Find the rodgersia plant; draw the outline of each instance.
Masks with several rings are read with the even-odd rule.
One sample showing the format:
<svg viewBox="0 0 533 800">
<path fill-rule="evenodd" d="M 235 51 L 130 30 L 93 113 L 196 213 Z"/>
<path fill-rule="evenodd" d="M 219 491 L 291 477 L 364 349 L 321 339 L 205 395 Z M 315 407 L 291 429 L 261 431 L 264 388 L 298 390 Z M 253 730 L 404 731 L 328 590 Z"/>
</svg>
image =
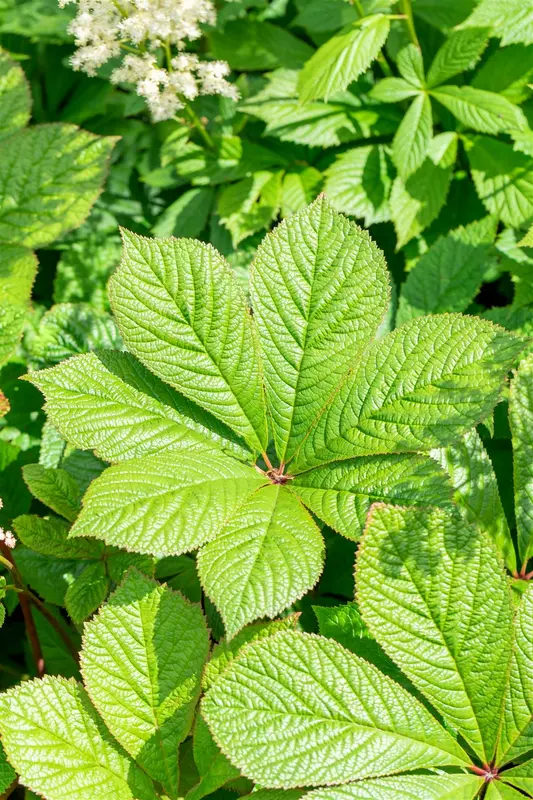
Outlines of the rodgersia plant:
<svg viewBox="0 0 533 800">
<path fill-rule="evenodd" d="M 370 503 L 378 498 L 401 504 L 450 505 L 452 488 L 430 450 L 448 445 L 492 413 L 507 372 L 525 343 L 486 320 L 452 314 L 415 318 L 386 336 L 382 326 L 389 304 L 389 282 L 384 257 L 367 234 L 321 199 L 283 223 L 259 246 L 252 270 L 250 286 L 252 314 L 232 270 L 212 247 L 193 240 L 150 240 L 125 231 L 123 259 L 110 284 L 111 304 L 128 352 L 103 351 L 74 358 L 29 377 L 46 395 L 48 417 L 72 446 L 91 450 L 111 464 L 90 486 L 68 537 L 98 539 L 111 546 L 160 557 L 198 550 L 197 565 L 202 586 L 220 612 L 229 638 L 257 617 L 273 617 L 307 592 L 321 576 L 324 545 L 315 517 L 348 538 L 358 540 Z"/>
</svg>

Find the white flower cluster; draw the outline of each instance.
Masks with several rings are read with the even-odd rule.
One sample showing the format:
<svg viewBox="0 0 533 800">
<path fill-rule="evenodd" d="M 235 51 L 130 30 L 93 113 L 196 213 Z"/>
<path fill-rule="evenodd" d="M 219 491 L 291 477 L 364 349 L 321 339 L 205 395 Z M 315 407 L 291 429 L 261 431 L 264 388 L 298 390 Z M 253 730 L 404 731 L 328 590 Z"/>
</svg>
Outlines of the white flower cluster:
<svg viewBox="0 0 533 800">
<path fill-rule="evenodd" d="M 12 550 L 16 545 L 16 540 L 14 534 L 10 531 L 6 531 L 0 527 L 0 542 Z M 3 502 L 0 497 L 0 509 L 4 508 L 3 507 Z"/>
<path fill-rule="evenodd" d="M 238 90 L 226 79 L 230 70 L 226 61 L 203 62 L 195 55 L 182 52 L 188 42 L 198 39 L 202 35 L 201 24 L 215 24 L 216 14 L 212 0 L 59 0 L 60 7 L 75 2 L 79 11 L 69 27 L 78 49 L 71 59 L 72 67 L 92 75 L 111 58 L 119 57 L 124 49 L 139 49 L 139 54 L 129 52 L 111 75 L 112 83 L 129 82 L 136 84 L 137 93 L 146 99 L 154 120 L 158 121 L 170 118 L 189 101 L 201 94 L 217 94 L 238 100 Z M 163 46 L 166 54 L 173 48 L 178 52 L 165 68 L 158 65 L 157 50 Z"/>
</svg>

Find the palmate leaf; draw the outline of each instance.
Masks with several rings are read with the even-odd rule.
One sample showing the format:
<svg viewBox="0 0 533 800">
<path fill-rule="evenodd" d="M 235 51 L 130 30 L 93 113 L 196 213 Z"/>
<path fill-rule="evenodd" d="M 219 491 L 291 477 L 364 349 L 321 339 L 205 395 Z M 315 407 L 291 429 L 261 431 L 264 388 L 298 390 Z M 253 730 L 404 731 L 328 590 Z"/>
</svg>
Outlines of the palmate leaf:
<svg viewBox="0 0 533 800">
<path fill-rule="evenodd" d="M 488 42 L 488 28 L 469 28 L 452 31 L 442 46 L 437 52 L 429 70 L 427 78 L 427 88 L 432 88 L 445 82 L 468 69 L 472 69 L 481 56 Z"/>
<path fill-rule="evenodd" d="M 27 681 L 0 696 L 0 729 L 5 749 L 23 784 L 49 800 L 95 800 L 96 795 L 100 800 L 157 800 L 157 795 L 149 778 L 116 744 L 95 711 L 81 685 L 63 678 L 46 676 L 43 680 Z"/>
<path fill-rule="evenodd" d="M 81 223 L 100 193 L 110 155 L 116 141 L 114 137 L 99 137 L 79 129 L 75 125 L 55 123 L 22 130 L 2 140 L 0 144 L 0 240 L 30 247 L 44 246 Z"/>
<path fill-rule="evenodd" d="M 228 640 L 247 623 L 264 616 L 273 618 L 309 590 L 317 581 L 322 571 L 324 554 L 324 543 L 318 527 L 298 500 L 286 487 L 271 484 L 250 497 L 229 521 L 220 535 L 201 549 L 197 561 L 199 575 L 205 591 L 215 604 L 222 617 Z"/>
<path fill-rule="evenodd" d="M 392 156 L 401 178 L 405 180 L 422 165 L 426 157 L 433 133 L 433 126 L 431 106 L 431 102 L 427 94 L 421 93 L 413 100 L 398 129 L 393 141 Z"/>
<path fill-rule="evenodd" d="M 178 554 L 190 551 L 219 535 L 226 521 L 255 490 L 265 484 L 266 480 L 250 467 L 216 451 L 201 452 L 185 451 L 147 456 L 141 459 L 131 459 L 108 469 L 91 484 L 84 498 L 82 510 L 71 531 L 71 536 L 101 538 L 107 543 L 140 553 L 167 555 Z"/>
<path fill-rule="evenodd" d="M 385 15 L 377 14 L 360 19 L 350 30 L 331 37 L 306 63 L 299 77 L 298 86 L 301 101 L 305 102 L 319 98 L 327 100 L 334 94 L 347 88 L 351 82 L 367 69 L 380 52 L 387 38 L 390 28 L 390 21 Z"/>
<path fill-rule="evenodd" d="M 526 565 L 533 552 L 533 356 L 529 356 L 521 365 L 512 383 L 509 408 L 509 418 L 513 439 L 515 507 L 519 555 L 522 564 Z"/>
<path fill-rule="evenodd" d="M 284 632 L 246 647 L 206 695 L 201 708 L 215 739 L 230 759 L 243 773 L 264 786 L 285 788 L 346 782 L 400 771 L 444 765 L 465 765 L 466 757 L 461 748 L 418 701 L 368 663 L 352 654 L 333 641 L 312 635 Z"/>
<path fill-rule="evenodd" d="M 50 369 L 29 374 L 28 380 L 41 389 L 47 400 L 46 409 L 49 418 L 70 443 L 81 449 L 91 449 L 104 459 L 116 462 L 153 453 L 183 449 L 208 449 L 214 444 L 244 459 L 250 456 L 249 451 L 223 423 L 181 395 L 150 372 L 129 353 L 100 351 L 72 358 Z"/>
<path fill-rule="evenodd" d="M 299 442 L 331 393 L 375 333 L 386 311 L 389 295 L 388 277 L 383 256 L 368 235 L 347 219 L 337 214 L 324 198 L 319 198 L 313 205 L 280 224 L 258 249 L 252 268 L 251 293 L 255 319 L 258 328 L 265 381 L 276 449 L 280 461 L 285 462 L 292 457 Z"/>
<path fill-rule="evenodd" d="M 0 51 L 0 139 L 25 126 L 29 120 L 31 112 L 31 95 L 28 83 L 22 68 L 8 57 L 5 53 Z"/>
<path fill-rule="evenodd" d="M 524 129 L 528 127 L 526 118 L 521 109 L 501 95 L 469 86 L 451 86 L 440 86 L 431 91 L 431 96 L 444 106 L 461 122 L 465 125 L 483 133 L 490 133 L 494 134 Z"/>
<path fill-rule="evenodd" d="M 230 426 L 255 448 L 261 450 L 266 444 L 267 433 L 259 366 L 250 316 L 238 281 L 226 261 L 209 245 L 186 239 L 151 240 L 124 231 L 124 251 L 121 266 L 110 281 L 111 304 L 126 345 L 152 372 Z"/>
<path fill-rule="evenodd" d="M 484 763 L 491 763 L 498 739 L 501 711 L 507 684 L 512 642 L 513 607 L 509 585 L 496 552 L 485 536 L 466 524 L 458 515 L 438 510 L 404 509 L 376 504 L 370 514 L 357 559 L 357 592 L 362 615 L 376 640 L 450 725 L 462 735 Z"/>
<path fill-rule="evenodd" d="M 483 320 L 454 314 L 417 317 L 370 346 L 359 363 L 351 372 L 310 430 L 290 467 L 295 473 L 323 463 L 364 455 L 423 450 L 448 444 L 486 417 L 496 402 L 505 376 L 524 344 L 522 340 Z"/>
<path fill-rule="evenodd" d="M 195 707 L 199 697 L 201 673 L 209 651 L 209 639 L 207 626 L 200 607 L 189 603 L 179 595 L 132 570 L 97 616 L 86 625 L 81 659 L 83 676 L 89 695 L 110 731 L 124 748 L 153 778 L 161 783 L 173 798 L 177 796 L 179 772 L 178 765 L 178 747 L 190 731 Z"/>
<path fill-rule="evenodd" d="M 446 505 L 451 502 L 451 489 L 442 470 L 430 458 L 409 453 L 392 455 L 379 455 L 329 463 L 300 474 L 290 483 L 290 487 L 317 516 L 338 532 L 350 539 L 357 541 L 362 533 L 368 511 L 373 502 L 381 500 L 400 505 L 412 504 L 419 505 L 427 504 Z"/>
<path fill-rule="evenodd" d="M 305 795 L 305 800 L 423 800 L 470 800 L 474 800 L 483 784 L 481 779 L 474 776 L 442 774 L 438 776 L 432 775 L 402 775 L 389 778 L 380 778 L 360 781 L 343 786 L 319 789 Z"/>
</svg>

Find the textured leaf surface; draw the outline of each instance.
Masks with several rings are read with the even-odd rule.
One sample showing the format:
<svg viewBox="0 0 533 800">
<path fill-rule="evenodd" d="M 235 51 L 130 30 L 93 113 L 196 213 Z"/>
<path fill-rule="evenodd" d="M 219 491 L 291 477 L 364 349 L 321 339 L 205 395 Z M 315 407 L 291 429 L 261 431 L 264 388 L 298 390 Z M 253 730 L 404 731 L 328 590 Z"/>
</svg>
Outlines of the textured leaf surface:
<svg viewBox="0 0 533 800">
<path fill-rule="evenodd" d="M 56 469 L 46 468 L 39 464 L 29 464 L 24 466 L 22 471 L 25 482 L 33 496 L 67 520 L 72 521 L 76 518 L 80 507 L 79 497 L 80 493 L 79 486 L 73 477 L 63 469 Z"/>
<path fill-rule="evenodd" d="M 12 353 L 21 338 L 32 288 L 38 265 L 36 255 L 29 250 L 21 246 L 1 244 L 0 253 L 0 364 L 4 363 Z"/>
<path fill-rule="evenodd" d="M 246 457 L 249 453 L 229 428 L 161 381 L 128 353 L 102 351 L 73 358 L 54 367 L 31 374 L 30 380 L 45 394 L 48 417 L 71 444 L 82 449 L 92 449 L 105 460 L 116 461 L 172 450 L 187 449 L 208 449 L 214 443 L 235 454 Z"/>
<path fill-rule="evenodd" d="M 82 539 L 68 539 L 69 527 L 65 521 L 55 517 L 43 518 L 36 515 L 21 515 L 13 520 L 13 526 L 17 535 L 24 545 L 39 553 L 65 559 L 88 559 L 98 557 L 103 549 L 101 543 Z"/>
<path fill-rule="evenodd" d="M 370 145 L 349 150 L 338 156 L 336 160 L 326 171 L 326 179 L 324 191 L 332 205 L 339 211 L 364 219 L 364 227 L 391 219 L 388 199 L 392 183 L 393 168 L 387 149 L 382 145 Z"/>
<path fill-rule="evenodd" d="M 388 279 L 383 255 L 366 234 L 353 223 L 333 210 L 324 198 L 319 198 L 311 207 L 281 223 L 258 249 L 252 268 L 251 291 L 255 319 L 258 327 L 268 401 L 277 453 L 281 461 L 287 461 L 336 386 L 374 335 L 386 311 L 389 292 Z"/>
<path fill-rule="evenodd" d="M 227 263 L 211 246 L 187 239 L 151 240 L 124 231 L 124 251 L 121 266 L 110 281 L 110 295 L 113 309 L 126 345 L 152 372 L 223 421 L 257 448 L 262 449 L 266 442 L 266 419 L 263 405 L 259 366 L 249 312 L 235 275 Z"/>
<path fill-rule="evenodd" d="M 111 137 L 99 137 L 68 124 L 57 123 L 29 128 L 4 139 L 0 145 L 0 240 L 35 247 L 46 245 L 83 221 L 100 192 L 106 174 L 108 160 L 116 140 Z"/>
<path fill-rule="evenodd" d="M 522 596 L 516 617 L 511 667 L 505 701 L 502 728 L 498 745 L 498 763 L 506 763 L 517 759 L 533 747 L 533 593 L 531 587 Z M 529 767 L 530 788 L 533 788 L 533 770 Z"/>
<path fill-rule="evenodd" d="M 0 56 L 0 139 L 25 126 L 29 120 L 31 111 L 31 93 L 23 69 L 2 52 Z"/>
<path fill-rule="evenodd" d="M 464 763 L 461 748 L 418 701 L 363 660 L 358 658 L 333 641 L 311 635 L 285 632 L 248 646 L 209 691 L 203 703 L 203 712 L 215 739 L 237 767 L 261 785 L 275 788 L 338 783 L 403 770 Z"/>
<path fill-rule="evenodd" d="M 5 755 L 5 751 L 0 743 L 0 792 L 5 792 L 15 780 L 17 776 L 15 772 L 7 760 Z"/>
<path fill-rule="evenodd" d="M 515 508 L 519 551 L 521 562 L 525 563 L 533 552 L 533 356 L 529 356 L 527 360 L 523 361 L 511 385 L 511 396 L 509 410 L 509 417 L 513 438 L 514 483 L 515 493 Z"/>
<path fill-rule="evenodd" d="M 399 50 L 397 57 L 397 65 L 400 73 L 404 79 L 417 88 L 423 88 L 425 81 L 425 75 L 423 57 L 422 53 L 419 47 L 410 42 Z"/>
<path fill-rule="evenodd" d="M 379 102 L 388 103 L 400 102 L 406 99 L 411 98 L 419 94 L 419 89 L 411 83 L 402 78 L 393 77 L 389 77 L 381 80 L 373 86 L 371 93 L 371 97 Z"/>
<path fill-rule="evenodd" d="M 513 149 L 511 145 L 488 137 L 478 136 L 468 151 L 468 156 L 477 192 L 489 213 L 497 215 L 503 222 L 512 227 L 517 227 L 533 217 L 533 163 L 530 157 Z"/>
<path fill-rule="evenodd" d="M 28 681 L 9 691 L 0 697 L 0 726 L 7 755 L 20 776 L 22 784 L 51 800 L 95 800 L 96 795 L 100 800 L 156 800 L 157 796 L 149 779 L 118 747 L 92 707 L 84 690 L 79 684 L 60 678 L 46 677 L 42 680 Z"/>
<path fill-rule="evenodd" d="M 521 800 L 524 796 L 523 794 L 504 782 L 499 781 L 497 782 L 493 782 L 488 786 L 486 795 L 485 796 L 485 800 Z"/>
<path fill-rule="evenodd" d="M 432 90 L 432 96 L 448 109 L 463 124 L 480 132 L 496 134 L 502 132 L 527 128 L 527 121 L 521 109 L 502 96 L 495 93 L 468 86 L 453 86 L 449 85 Z"/>
<path fill-rule="evenodd" d="M 448 444 L 488 415 L 499 396 L 504 378 L 523 346 L 522 340 L 485 321 L 456 314 L 446 314 L 413 319 L 370 347 L 359 365 L 351 372 L 302 445 L 296 459 L 296 469 L 301 470 L 320 463 L 354 456 L 427 449 Z"/>
<path fill-rule="evenodd" d="M 103 562 L 99 561 L 88 564 L 69 586 L 65 595 L 65 606 L 69 615 L 76 624 L 81 625 L 89 616 L 93 614 L 104 601 L 110 588 L 109 579 Z"/>
<path fill-rule="evenodd" d="M 507 682 L 512 636 L 512 601 L 506 577 L 496 553 L 484 536 L 468 525 L 457 514 L 449 515 L 440 510 L 404 509 L 376 505 L 370 515 L 357 562 L 357 591 L 362 614 L 372 633 L 387 653 L 451 725 L 460 732 L 485 763 L 491 763 L 498 736 L 501 710 Z"/>
<path fill-rule="evenodd" d="M 481 779 L 472 776 L 442 774 L 438 776 L 432 775 L 403 775 L 390 778 L 382 778 L 360 781 L 345 786 L 320 789 L 309 793 L 305 795 L 306 800 L 423 800 L 470 800 L 474 800 L 482 785 Z"/>
<path fill-rule="evenodd" d="M 517 766 L 505 771 L 505 780 L 529 794 L 533 791 L 533 761 L 529 760 Z"/>
<path fill-rule="evenodd" d="M 200 606 L 190 604 L 180 595 L 132 571 L 95 618 L 86 625 L 82 653 L 82 670 L 89 695 L 110 731 L 131 756 L 156 780 L 160 781 L 173 798 L 177 796 L 178 776 L 178 745 L 187 736 L 192 724 L 194 709 L 199 696 L 201 672 L 209 650 L 209 638 L 206 624 Z"/>
<path fill-rule="evenodd" d="M 228 638 L 232 637 L 247 623 L 261 617 L 274 617 L 298 599 L 316 583 L 322 571 L 324 552 L 324 544 L 318 527 L 296 497 L 284 486 L 270 485 L 253 494 L 230 519 L 218 537 L 200 549 L 197 562 L 199 575 L 205 591 L 221 613 Z"/>
<path fill-rule="evenodd" d="M 498 0 L 482 0 L 462 26 L 469 27 L 491 26 L 493 35 L 501 38 L 501 45 L 505 46 L 514 43 L 523 43 L 528 44 L 533 43 L 533 0 L 506 0 L 505 6 Z"/>
<path fill-rule="evenodd" d="M 474 222 L 465 227 L 461 227 L 440 238 L 423 254 L 414 267 L 408 274 L 405 282 L 402 286 L 396 321 L 397 327 L 415 316 L 450 311 L 464 311 L 473 300 L 481 285 L 496 231 L 496 220 L 488 217 L 483 220 Z"/>
<path fill-rule="evenodd" d="M 374 501 L 383 501 L 403 505 L 449 504 L 451 500 L 451 489 L 442 470 L 433 463 L 431 458 L 412 454 L 398 454 L 364 457 L 329 463 L 322 467 L 317 467 L 299 475 L 290 483 L 290 487 L 317 516 L 338 532 L 351 539 L 357 541 L 362 533 L 368 511 Z"/>
<path fill-rule="evenodd" d="M 426 157 L 433 133 L 433 125 L 431 103 L 428 95 L 424 93 L 417 96 L 412 102 L 399 127 L 393 141 L 392 156 L 401 178 L 405 180 L 422 165 Z"/>
<path fill-rule="evenodd" d="M 109 468 L 92 483 L 85 497 L 82 511 L 71 531 L 71 535 L 94 537 L 133 551 L 158 555 L 175 555 L 195 549 L 203 543 L 219 535 L 226 521 L 252 493 L 266 482 L 255 470 L 215 451 L 206 453 L 182 451 L 172 454 L 163 454 L 130 460 Z"/>
<path fill-rule="evenodd" d="M 398 239 L 397 249 L 404 245 L 426 228 L 438 215 L 447 197 L 456 155 L 457 142 L 455 134 L 443 133 L 435 137 L 429 145 L 428 156 L 418 170 L 404 182 L 399 175 L 394 182 L 390 198 L 391 214 Z"/>
<path fill-rule="evenodd" d="M 386 16 L 378 14 L 364 18 L 349 31 L 333 37 L 320 47 L 306 63 L 300 75 L 298 86 L 301 101 L 305 102 L 319 98 L 327 99 L 335 93 L 343 90 L 362 73 L 367 69 L 379 53 L 387 38 L 391 24 Z"/>
<path fill-rule="evenodd" d="M 488 42 L 488 30 L 484 28 L 469 28 L 452 31 L 433 59 L 427 78 L 427 85 L 431 88 L 447 81 L 451 78 L 473 67 L 481 56 Z"/>
<path fill-rule="evenodd" d="M 434 451 L 433 455 L 448 473 L 455 491 L 455 501 L 462 510 L 468 522 L 475 524 L 480 530 L 488 533 L 495 543 L 507 566 L 512 573 L 516 570 L 516 557 L 513 543 L 500 497 L 497 481 L 491 460 L 477 432 L 473 429 L 456 442 L 443 449 Z"/>
<path fill-rule="evenodd" d="M 239 770 L 235 768 L 215 743 L 207 725 L 202 716 L 198 714 L 196 718 L 193 740 L 193 751 L 195 763 L 200 775 L 200 781 L 186 794 L 187 800 L 200 800 L 207 795 L 212 793 L 223 786 L 229 781 L 236 779 L 240 776 Z"/>
</svg>

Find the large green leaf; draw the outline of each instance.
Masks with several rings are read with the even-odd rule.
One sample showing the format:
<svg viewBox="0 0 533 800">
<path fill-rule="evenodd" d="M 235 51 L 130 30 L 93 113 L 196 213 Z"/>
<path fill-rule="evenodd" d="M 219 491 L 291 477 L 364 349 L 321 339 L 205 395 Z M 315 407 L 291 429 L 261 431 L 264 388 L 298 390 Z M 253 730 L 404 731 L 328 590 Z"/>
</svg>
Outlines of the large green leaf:
<svg viewBox="0 0 533 800">
<path fill-rule="evenodd" d="M 29 86 L 22 68 L 13 61 L 4 53 L 0 51 L 0 139 L 25 126 L 29 120 L 31 112 L 31 96 Z"/>
<path fill-rule="evenodd" d="M 20 777 L 21 783 L 50 800 L 126 800 L 158 800 L 149 778 L 117 745 L 96 713 L 82 687 L 73 681 L 57 677 L 46 677 L 42 680 L 26 681 L 0 697 L 0 729 L 7 754 Z"/>
<path fill-rule="evenodd" d="M 80 508 L 80 490 L 77 482 L 70 474 L 63 469 L 46 468 L 40 464 L 27 464 L 22 469 L 23 478 L 33 496 L 58 514 L 72 522 L 76 517 Z"/>
<path fill-rule="evenodd" d="M 482 283 L 493 241 L 495 237 L 497 222 L 495 218 L 488 217 L 483 220 L 474 222 L 450 232 L 447 236 L 440 237 L 417 262 L 413 269 L 409 272 L 401 290 L 396 320 L 397 327 L 412 318 L 428 314 L 450 311 L 464 311 L 474 299 Z"/>
<path fill-rule="evenodd" d="M 488 42 L 488 30 L 484 28 L 470 28 L 453 31 L 448 37 L 435 56 L 428 73 L 427 80 L 427 87 L 432 88 L 445 82 L 468 69 L 472 69 L 481 56 Z"/>
<path fill-rule="evenodd" d="M 487 417 L 498 399 L 506 374 L 524 345 L 523 341 L 486 321 L 456 313 L 415 318 L 371 345 L 332 398 L 300 447 L 294 462 L 296 471 L 341 458 L 393 452 L 425 450 L 446 445 Z"/>
<path fill-rule="evenodd" d="M 511 145 L 490 137 L 479 136 L 475 138 L 467 152 L 477 193 L 489 212 L 496 215 L 509 226 L 517 227 L 533 218 L 533 163 L 530 157 L 513 149 Z"/>
<path fill-rule="evenodd" d="M 431 91 L 431 95 L 444 106 L 463 124 L 481 132 L 494 134 L 527 128 L 527 122 L 522 110 L 504 97 L 493 92 L 483 90 L 468 86 L 454 86 L 450 85 L 436 88 Z"/>
<path fill-rule="evenodd" d="M 424 163 L 433 134 L 433 119 L 431 113 L 431 102 L 427 94 L 419 94 L 412 102 L 396 133 L 392 145 L 392 157 L 400 175 L 404 181 Z"/>
<path fill-rule="evenodd" d="M 348 782 L 355 779 L 432 766 L 465 764 L 465 757 L 460 747 L 419 702 L 372 666 L 331 640 L 305 634 L 284 632 L 247 646 L 208 693 L 203 702 L 203 712 L 216 740 L 232 762 L 248 776 L 264 786 L 285 788 Z"/>
<path fill-rule="evenodd" d="M 533 356 L 529 356 L 521 365 L 512 383 L 509 410 L 509 417 L 513 438 L 514 483 L 515 495 L 515 508 L 519 555 L 524 567 L 533 553 Z"/>
<path fill-rule="evenodd" d="M 256 448 L 261 449 L 266 445 L 267 434 L 259 365 L 249 311 L 236 277 L 227 263 L 213 248 L 198 241 L 183 239 L 152 240 L 124 231 L 124 250 L 121 265 L 110 282 L 111 303 L 126 345 L 156 375 L 208 410 L 248 440 Z"/>
<path fill-rule="evenodd" d="M 529 760 L 504 772 L 504 776 L 506 781 L 524 791 L 528 793 L 528 797 L 533 791 L 533 761 Z M 522 797 L 524 796 L 517 793 L 513 797 Z"/>
<path fill-rule="evenodd" d="M 70 617 L 76 624 L 80 625 L 99 608 L 107 596 L 110 586 L 105 564 L 101 561 L 89 563 L 68 587 L 65 596 L 65 607 Z"/>
<path fill-rule="evenodd" d="M 380 52 L 387 38 L 390 27 L 389 19 L 385 15 L 377 14 L 360 19 L 350 30 L 333 37 L 318 49 L 305 65 L 299 77 L 298 86 L 301 101 L 305 102 L 319 98 L 327 100 L 334 94 L 347 88 L 351 82 L 367 69 Z"/>
<path fill-rule="evenodd" d="M 500 497 L 497 481 L 490 458 L 477 432 L 473 429 L 445 449 L 433 451 L 432 455 L 437 459 L 448 473 L 455 491 L 455 500 L 467 520 L 489 535 L 493 540 L 511 572 L 516 572 L 516 557 L 513 543 Z"/>
<path fill-rule="evenodd" d="M 487 791 L 484 797 L 485 800 L 522 800 L 524 796 L 521 792 L 518 791 L 508 784 L 501 781 L 493 782 L 488 785 Z"/>
<path fill-rule="evenodd" d="M 159 555 L 175 555 L 186 552 L 219 535 L 226 521 L 255 490 L 264 484 L 265 480 L 253 469 L 215 451 L 201 452 L 180 451 L 175 453 L 153 455 L 127 461 L 109 468 L 91 484 L 84 498 L 82 511 L 71 531 L 71 536 L 82 536 L 101 538 L 107 543 L 138 552 Z"/>
<path fill-rule="evenodd" d="M 199 575 L 205 591 L 221 613 L 228 639 L 232 638 L 245 624 L 261 617 L 274 617 L 298 599 L 317 582 L 323 568 L 324 546 L 319 529 L 298 499 L 283 486 L 271 485 L 253 494 L 230 519 L 219 536 L 200 550 L 197 563 Z"/>
<path fill-rule="evenodd" d="M 513 608 L 509 585 L 496 552 L 485 536 L 465 523 L 460 516 L 439 510 L 403 509 L 376 504 L 371 512 L 358 556 L 356 575 L 358 598 L 363 616 L 374 636 L 386 652 L 451 725 L 460 733 L 485 763 L 491 763 L 498 737 L 503 699 L 507 684 L 512 642 Z"/>
<path fill-rule="evenodd" d="M 498 744 L 498 764 L 516 760 L 533 748 L 533 592 L 530 586 L 522 597 L 516 617 L 512 657 L 500 737 Z M 530 772 L 530 787 L 533 788 L 533 772 Z"/>
<path fill-rule="evenodd" d="M 313 420 L 327 402 L 330 395 L 375 333 L 386 311 L 389 293 L 388 277 L 383 256 L 367 234 L 350 221 L 333 210 L 324 198 L 319 198 L 312 206 L 282 222 L 258 249 L 252 268 L 251 293 L 255 320 L 258 326 L 268 404 L 272 421 L 274 442 L 279 459 L 284 462 L 291 458 Z"/>
<path fill-rule="evenodd" d="M 437 775 L 429 775 L 403 775 L 390 778 L 380 778 L 361 781 L 341 787 L 333 787 L 316 790 L 305 795 L 305 800 L 474 800 L 483 784 L 481 779 L 474 776 L 441 774 Z"/>
<path fill-rule="evenodd" d="M 391 215 L 398 239 L 397 249 L 401 247 L 424 230 L 438 215 L 445 202 L 449 188 L 456 156 L 457 139 L 454 133 L 444 133 L 436 136 L 429 145 L 428 155 L 422 165 L 404 182 L 399 175 L 394 182 L 390 198 Z"/>
<path fill-rule="evenodd" d="M 68 538 L 69 526 L 65 521 L 55 517 L 45 518 L 31 514 L 17 516 L 12 523 L 17 536 L 24 545 L 41 554 L 63 559 L 84 559 L 99 558 L 103 549 L 101 543 L 79 538 L 74 540 Z"/>
<path fill-rule="evenodd" d="M 4 363 L 9 357 L 17 345 L 21 337 L 26 317 L 26 311 L 29 305 L 31 291 L 38 265 L 35 254 L 24 247 L 13 245 L 2 244 L 0 248 L 0 364 Z"/>
<path fill-rule="evenodd" d="M 92 700 L 110 731 L 132 757 L 175 798 L 178 787 L 178 747 L 190 731 L 195 707 L 200 693 L 200 681 L 203 667 L 209 653 L 209 634 L 200 606 L 192 604 L 179 595 L 132 570 L 96 617 L 86 625 L 81 660 L 85 683 Z"/>
<path fill-rule="evenodd" d="M 523 43 L 528 44 L 533 43 L 533 0 L 506 0 L 505 5 L 498 0 L 482 0 L 473 12 L 463 24 L 464 27 L 491 27 L 493 35 L 501 38 L 503 46 L 514 43 Z"/>
<path fill-rule="evenodd" d="M 372 503 L 381 500 L 400 505 L 450 504 L 451 498 L 451 489 L 442 470 L 433 463 L 431 458 L 412 454 L 394 454 L 350 459 L 317 467 L 299 475 L 290 483 L 290 487 L 317 516 L 342 535 L 357 541 L 362 533 L 368 511 Z"/>
<path fill-rule="evenodd" d="M 26 129 L 2 140 L 0 144 L 0 240 L 32 247 L 42 247 L 82 223 L 100 192 L 106 174 L 108 161 L 116 140 L 112 137 L 98 137 L 69 124 L 55 123 Z"/>
<path fill-rule="evenodd" d="M 324 191 L 331 203 L 337 210 L 364 220 L 364 226 L 368 227 L 373 224 L 390 220 L 390 213 L 388 199 L 392 183 L 393 170 L 387 147 L 378 144 L 351 149 L 339 155 L 335 161 L 327 170 Z"/>
<path fill-rule="evenodd" d="M 100 351 L 72 358 L 50 369 L 30 374 L 28 379 L 42 391 L 47 401 L 46 406 L 48 417 L 71 444 L 81 449 L 93 449 L 102 459 L 118 461 L 164 451 L 184 449 L 208 449 L 213 443 L 245 459 L 250 453 L 231 431 L 217 419 L 181 395 L 150 372 L 136 359 L 126 352 Z"/>
</svg>

